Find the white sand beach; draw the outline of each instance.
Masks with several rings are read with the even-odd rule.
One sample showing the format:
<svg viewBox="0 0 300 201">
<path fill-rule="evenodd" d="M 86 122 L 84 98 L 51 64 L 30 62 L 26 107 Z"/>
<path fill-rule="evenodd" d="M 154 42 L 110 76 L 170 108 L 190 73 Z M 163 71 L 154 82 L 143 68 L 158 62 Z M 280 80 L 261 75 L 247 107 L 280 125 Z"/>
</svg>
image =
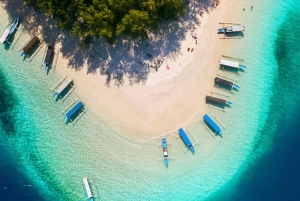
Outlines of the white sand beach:
<svg viewBox="0 0 300 201">
<path fill-rule="evenodd" d="M 222 1 L 217 7 L 203 14 L 203 17 L 196 15 L 200 22 L 199 26 L 195 25 L 194 31 L 190 30 L 185 34 L 184 40 L 180 41 L 180 47 L 177 54 L 168 57 L 158 56 L 164 60 L 157 72 L 152 68 L 145 83 L 130 84 L 129 79 L 125 79 L 122 86 L 117 86 L 112 84 L 108 87 L 104 85 L 106 77 L 97 72 L 92 75 L 87 73 L 87 63 L 79 72 L 73 69 L 68 67 L 69 60 L 60 54 L 59 61 L 58 71 L 62 74 L 72 77 L 77 85 L 76 92 L 89 110 L 100 117 L 105 117 L 107 123 L 118 130 L 118 133 L 122 134 L 126 137 L 146 140 L 163 133 L 177 130 L 181 125 L 185 125 L 197 113 L 204 113 L 208 110 L 205 101 L 205 97 L 213 87 L 214 79 L 217 73 L 219 67 L 218 63 L 224 48 L 224 41 L 220 39 L 220 35 L 214 34 L 220 26 L 219 22 L 224 20 L 224 16 L 228 5 L 226 1 Z M 194 37 L 197 36 L 197 45 Z M 147 47 L 143 47 L 145 53 Z M 110 59 L 114 62 L 114 57 Z"/>
<path fill-rule="evenodd" d="M 59 51 L 56 72 L 61 75 L 66 75 L 74 79 L 76 87 L 75 92 L 84 103 L 87 109 L 98 116 L 118 132 L 125 137 L 137 140 L 146 140 L 163 133 L 177 130 L 181 125 L 185 125 L 198 113 L 204 113 L 208 110 L 205 101 L 205 97 L 213 87 L 213 81 L 219 67 L 218 63 L 225 45 L 224 41 L 220 39 L 217 30 L 220 26 L 219 22 L 223 20 L 229 5 L 228 0 L 223 0 L 217 7 L 208 7 L 211 5 L 204 5 L 200 2 L 194 1 L 189 4 L 189 10 L 183 21 L 171 26 L 162 28 L 158 34 L 150 37 L 148 41 L 139 42 L 120 40 L 113 46 L 109 46 L 103 41 L 95 43 L 92 50 L 81 50 L 74 55 L 66 53 L 69 48 L 73 50 L 78 48 L 74 39 L 69 39 L 70 35 L 65 35 L 54 29 L 50 30 L 58 32 L 60 40 L 68 38 L 69 44 L 58 42 L 55 47 Z M 36 17 L 36 22 L 32 22 L 32 16 L 27 18 L 35 32 L 40 32 L 40 37 L 48 36 L 46 28 L 37 24 L 42 16 Z M 156 63 L 161 63 L 157 72 L 152 66 Z M 86 55 L 82 56 L 81 52 L 85 51 Z M 203 11 L 202 17 L 199 15 Z"/>
</svg>

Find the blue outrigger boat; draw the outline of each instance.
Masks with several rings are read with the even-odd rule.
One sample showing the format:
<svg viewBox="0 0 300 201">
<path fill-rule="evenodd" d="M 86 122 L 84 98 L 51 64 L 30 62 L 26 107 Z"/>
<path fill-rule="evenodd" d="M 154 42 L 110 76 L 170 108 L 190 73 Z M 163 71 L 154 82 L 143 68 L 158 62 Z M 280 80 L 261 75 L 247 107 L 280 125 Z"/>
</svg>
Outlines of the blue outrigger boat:
<svg viewBox="0 0 300 201">
<path fill-rule="evenodd" d="M 0 39 L 0 42 L 3 43 L 7 42 L 9 39 L 9 38 L 11 35 L 16 29 L 18 25 L 19 21 L 19 17 L 16 17 L 12 24 L 11 24 L 10 28 L 5 30 L 2 35 Z"/>
<path fill-rule="evenodd" d="M 44 70 L 47 71 L 48 71 L 48 69 L 50 65 L 51 60 L 53 55 L 54 50 L 54 46 L 52 45 L 48 45 L 47 47 L 47 51 L 44 62 L 45 66 Z"/>
<path fill-rule="evenodd" d="M 186 146 L 190 149 L 193 154 L 195 153 L 194 147 L 193 146 L 191 142 L 185 132 L 181 127 L 178 131 L 180 136 L 184 142 Z"/>
<path fill-rule="evenodd" d="M 71 108 L 66 114 L 63 120 L 64 121 L 66 121 L 67 122 L 70 117 L 80 109 L 83 105 L 83 104 L 80 100 L 76 105 Z"/>
<path fill-rule="evenodd" d="M 166 138 L 163 138 L 162 141 L 163 152 L 164 158 L 164 162 L 166 167 L 168 167 L 168 154 L 167 143 Z"/>
<path fill-rule="evenodd" d="M 220 127 L 219 127 L 206 113 L 203 117 L 206 123 L 208 123 L 214 131 L 218 134 L 222 136 L 223 133 L 222 132 Z"/>
</svg>

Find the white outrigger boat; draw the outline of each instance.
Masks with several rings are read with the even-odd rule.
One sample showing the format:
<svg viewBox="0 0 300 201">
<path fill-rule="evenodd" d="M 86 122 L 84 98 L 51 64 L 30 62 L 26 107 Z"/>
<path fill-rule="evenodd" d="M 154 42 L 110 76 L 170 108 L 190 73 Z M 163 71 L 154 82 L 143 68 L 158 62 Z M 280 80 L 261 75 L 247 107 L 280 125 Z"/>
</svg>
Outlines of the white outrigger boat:
<svg viewBox="0 0 300 201">
<path fill-rule="evenodd" d="M 93 201 L 94 199 L 94 198 L 91 191 L 88 179 L 85 177 L 84 176 L 83 181 L 86 191 L 87 195 L 87 198 L 86 199 L 90 200 L 88 201 Z"/>
<path fill-rule="evenodd" d="M 0 42 L 3 43 L 7 42 L 9 39 L 9 38 L 11 35 L 15 30 L 16 28 L 17 30 L 17 26 L 19 21 L 19 17 L 16 17 L 12 24 L 11 24 L 10 28 L 5 30 L 0 38 Z"/>
<path fill-rule="evenodd" d="M 222 28 L 218 29 L 218 32 L 221 33 L 227 33 L 238 32 L 245 31 L 245 26 L 229 26 Z"/>
</svg>

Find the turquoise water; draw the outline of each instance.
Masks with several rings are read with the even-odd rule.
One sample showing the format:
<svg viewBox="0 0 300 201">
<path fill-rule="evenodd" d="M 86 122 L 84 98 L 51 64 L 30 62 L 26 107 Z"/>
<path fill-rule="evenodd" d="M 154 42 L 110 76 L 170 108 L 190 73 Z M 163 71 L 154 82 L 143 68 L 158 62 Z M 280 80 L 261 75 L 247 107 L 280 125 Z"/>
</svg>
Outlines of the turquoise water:
<svg viewBox="0 0 300 201">
<path fill-rule="evenodd" d="M 56 102 L 52 99 L 51 87 L 64 76 L 51 71 L 48 76 L 40 67 L 40 61 L 42 57 L 43 48 L 31 62 L 27 59 L 23 61 L 19 56 L 18 48 L 29 35 L 24 34 L 17 43 L 15 47 L 8 50 L 0 48 L 0 69 L 5 78 L 1 81 L 5 84 L 7 109 L 0 112 L 11 118 L 9 122 L 5 119 L 1 119 L 2 123 L 9 126 L 4 127 L 7 145 L 16 159 L 15 163 L 21 167 L 23 173 L 30 183 L 38 189 L 38 193 L 44 196 L 45 200 L 81 200 L 86 196 L 81 182 L 84 176 L 92 179 L 91 186 L 92 190 L 99 200 L 203 200 L 217 197 L 224 189 L 229 190 L 242 176 L 248 163 L 257 160 L 268 150 L 272 147 L 272 138 L 261 138 L 265 122 L 269 118 L 270 100 L 273 96 L 273 83 L 278 73 L 278 67 L 275 51 L 275 46 L 278 32 L 287 15 L 295 1 L 291 0 L 286 2 L 260 1 L 251 2 L 254 7 L 253 11 L 242 12 L 243 7 L 250 7 L 246 1 L 240 1 L 240 6 L 234 11 L 236 17 L 240 19 L 246 27 L 245 37 L 241 40 L 228 40 L 223 42 L 232 44 L 223 53 L 244 59 L 247 69 L 239 75 L 232 75 L 222 71 L 218 73 L 237 79 L 241 89 L 230 96 L 230 100 L 234 103 L 233 108 L 225 112 L 210 110 L 226 127 L 223 138 L 213 138 L 198 121 L 203 114 L 198 114 L 187 124 L 201 145 L 195 146 L 196 152 L 195 156 L 190 153 L 184 154 L 173 135 L 167 135 L 168 140 L 173 140 L 176 159 L 169 162 L 170 166 L 167 170 L 161 162 L 157 162 L 155 140 L 150 139 L 142 144 L 136 143 L 123 138 L 101 120 L 96 118 L 90 111 L 83 116 L 75 126 L 65 125 L 62 121 L 63 116 L 61 111 L 76 99 L 76 90 L 64 102 L 60 101 Z M 1 26 L 5 25 L 5 19 L 0 19 Z M 270 132 L 277 128 L 274 126 Z"/>
</svg>

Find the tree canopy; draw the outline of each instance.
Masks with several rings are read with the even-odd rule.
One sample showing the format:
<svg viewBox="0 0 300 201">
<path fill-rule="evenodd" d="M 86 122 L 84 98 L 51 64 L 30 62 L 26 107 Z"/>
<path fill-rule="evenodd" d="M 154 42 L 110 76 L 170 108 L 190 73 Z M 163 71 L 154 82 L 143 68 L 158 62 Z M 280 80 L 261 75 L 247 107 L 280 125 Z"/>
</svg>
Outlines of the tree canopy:
<svg viewBox="0 0 300 201">
<path fill-rule="evenodd" d="M 109 43 L 113 43 L 117 35 L 127 34 L 131 37 L 141 37 L 146 40 L 148 31 L 155 31 L 159 23 L 163 20 L 178 20 L 185 12 L 185 5 L 183 0 L 46 0 L 22 0 L 27 4 L 31 6 L 37 11 L 41 11 L 49 15 L 59 19 L 59 27 L 61 28 L 70 30 L 73 35 L 77 36 L 80 40 L 87 41 L 96 37 L 105 37 Z"/>
</svg>

